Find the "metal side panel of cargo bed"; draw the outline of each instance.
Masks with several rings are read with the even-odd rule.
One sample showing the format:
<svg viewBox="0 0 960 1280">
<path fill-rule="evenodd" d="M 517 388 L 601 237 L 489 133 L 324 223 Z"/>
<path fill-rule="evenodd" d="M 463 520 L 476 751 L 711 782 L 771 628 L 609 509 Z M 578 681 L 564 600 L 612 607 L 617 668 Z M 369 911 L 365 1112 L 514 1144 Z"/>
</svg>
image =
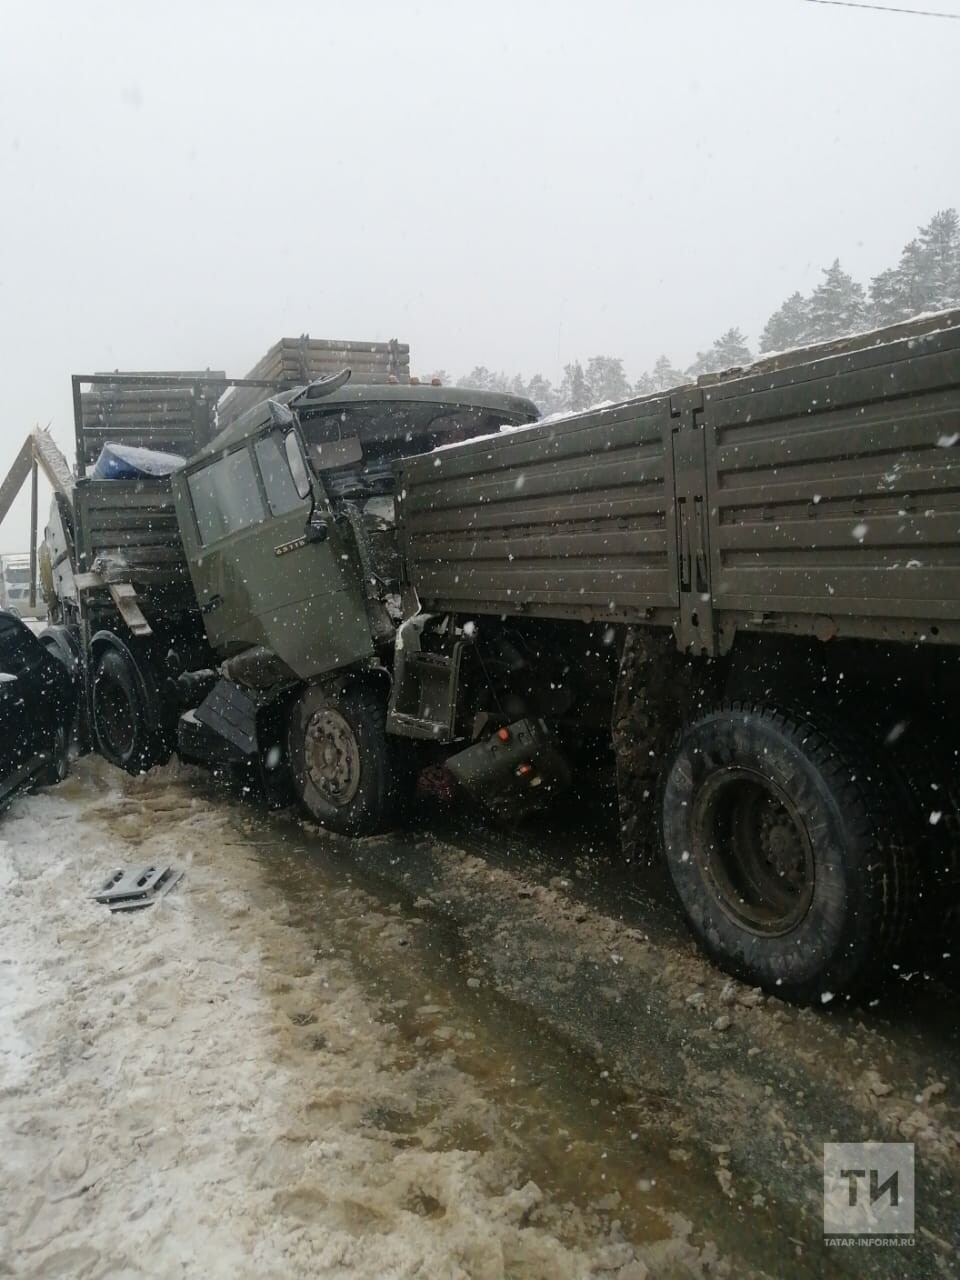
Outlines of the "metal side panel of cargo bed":
<svg viewBox="0 0 960 1280">
<path fill-rule="evenodd" d="M 747 370 L 701 379 L 698 385 L 408 459 L 399 467 L 398 512 L 407 577 L 425 609 L 651 622 L 673 625 L 680 648 L 712 653 L 729 648 L 737 629 L 766 629 L 818 635 L 960 643 L 960 313 L 949 313 L 765 360 Z"/>
<path fill-rule="evenodd" d="M 81 573 L 97 575 L 105 584 L 130 583 L 134 585 L 145 612 L 149 615 L 155 598 L 163 598 L 165 609 L 182 596 L 184 608 L 192 605 L 193 597 L 168 477 L 131 480 L 81 480 L 76 484 L 75 497 L 78 559 Z"/>
<path fill-rule="evenodd" d="M 703 388 L 713 607 L 731 622 L 756 626 L 788 616 L 820 615 L 822 632 L 895 638 L 960 639 L 960 326 L 952 315 L 952 327 L 814 359 L 780 370 L 756 371 Z"/>
<path fill-rule="evenodd" d="M 673 467 L 667 464 L 671 435 L 684 419 L 672 411 L 670 396 L 659 396 L 462 444 L 407 460 L 398 466 L 398 513 L 407 575 L 425 609 L 524 614 L 577 619 L 632 620 L 666 611 L 662 621 L 673 620 L 678 598 L 677 553 L 668 515 L 674 506 Z"/>
</svg>

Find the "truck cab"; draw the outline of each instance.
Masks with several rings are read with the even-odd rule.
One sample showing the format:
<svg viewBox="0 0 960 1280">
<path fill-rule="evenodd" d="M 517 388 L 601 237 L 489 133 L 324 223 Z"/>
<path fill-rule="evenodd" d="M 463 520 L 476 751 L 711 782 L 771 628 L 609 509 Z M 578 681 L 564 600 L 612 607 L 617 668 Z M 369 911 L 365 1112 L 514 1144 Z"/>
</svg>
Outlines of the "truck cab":
<svg viewBox="0 0 960 1280">
<path fill-rule="evenodd" d="M 254 765 L 269 789 L 269 772 L 285 759 L 297 797 L 318 822 L 347 834 L 364 834 L 387 826 L 403 791 L 402 776 L 410 772 L 410 747 L 387 733 L 387 711 L 398 628 L 404 616 L 397 524 L 395 463 L 403 457 L 533 423 L 539 414 L 531 401 L 504 394 L 423 385 L 348 385 L 340 375 L 279 395 L 243 413 L 172 477 L 172 489 L 188 568 L 210 647 L 221 661 L 221 678 L 200 704 L 181 717 L 177 741 L 181 757 Z"/>
<path fill-rule="evenodd" d="M 292 680 L 309 681 L 375 658 L 379 647 L 390 645 L 402 614 L 394 496 L 394 462 L 401 457 L 536 421 L 538 411 L 530 401 L 509 395 L 429 386 L 342 386 L 328 393 L 322 383 L 282 394 L 251 409 L 199 451 L 173 479 L 173 492 L 189 570 L 210 644 L 225 660 L 256 652 L 257 665 Z"/>
</svg>

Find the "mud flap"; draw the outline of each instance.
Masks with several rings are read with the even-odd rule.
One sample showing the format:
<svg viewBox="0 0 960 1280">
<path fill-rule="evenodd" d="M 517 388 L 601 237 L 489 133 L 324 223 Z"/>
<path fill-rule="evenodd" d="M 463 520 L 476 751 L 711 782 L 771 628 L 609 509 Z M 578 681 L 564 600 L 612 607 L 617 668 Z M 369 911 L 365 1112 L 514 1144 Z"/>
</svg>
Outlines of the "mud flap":
<svg viewBox="0 0 960 1280">
<path fill-rule="evenodd" d="M 238 766 L 249 781 L 261 788 L 270 805 L 289 804 L 291 792 L 288 769 L 282 767 L 279 703 L 274 694 L 264 695 L 240 687 L 227 679 L 221 679 L 197 708 L 181 716 L 178 727 L 178 751 L 182 758 L 212 766 Z"/>
<path fill-rule="evenodd" d="M 258 702 L 252 694 L 226 679 L 221 679 L 197 708 L 194 714 L 197 722 L 206 726 L 238 752 L 241 757 L 255 756 L 258 751 L 257 724 Z"/>
</svg>

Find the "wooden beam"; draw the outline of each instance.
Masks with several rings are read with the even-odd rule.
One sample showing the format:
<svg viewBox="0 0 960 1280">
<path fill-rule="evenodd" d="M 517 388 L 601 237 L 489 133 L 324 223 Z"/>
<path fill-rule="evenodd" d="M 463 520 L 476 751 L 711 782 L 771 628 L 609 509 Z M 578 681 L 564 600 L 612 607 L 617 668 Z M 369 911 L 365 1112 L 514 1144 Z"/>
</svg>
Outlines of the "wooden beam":
<svg viewBox="0 0 960 1280">
<path fill-rule="evenodd" d="M 10 469 L 0 486 L 0 523 L 5 518 L 17 495 L 30 473 L 33 460 L 33 449 L 32 440 L 29 435 L 25 440 Z"/>
<path fill-rule="evenodd" d="M 31 611 L 35 610 L 37 601 L 37 549 L 38 527 L 38 465 L 36 457 L 31 449 L 32 464 L 31 469 L 31 520 L 30 543 L 30 575 L 29 604 Z"/>
</svg>

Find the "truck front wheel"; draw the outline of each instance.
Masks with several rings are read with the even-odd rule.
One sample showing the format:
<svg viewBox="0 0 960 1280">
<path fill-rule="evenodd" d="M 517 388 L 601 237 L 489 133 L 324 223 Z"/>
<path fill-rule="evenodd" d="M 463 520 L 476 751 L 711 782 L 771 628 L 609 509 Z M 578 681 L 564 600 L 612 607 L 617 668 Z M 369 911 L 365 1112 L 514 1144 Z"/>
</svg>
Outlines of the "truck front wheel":
<svg viewBox="0 0 960 1280">
<path fill-rule="evenodd" d="M 114 648 L 106 648 L 99 657 L 94 674 L 92 705 L 95 739 L 98 751 L 111 763 L 133 775 L 147 769 L 165 758 L 149 720 L 136 669 L 124 654 Z"/>
<path fill-rule="evenodd" d="M 904 806 L 893 797 L 894 779 L 859 749 L 802 720 L 765 707 L 728 703 L 700 717 L 684 731 L 664 777 L 661 806 L 663 853 L 688 921 L 707 953 L 734 975 L 790 1000 L 822 999 L 872 985 L 890 974 L 907 921 L 913 893 L 911 860 L 900 827 Z"/>
<path fill-rule="evenodd" d="M 397 746 L 386 733 L 385 703 L 372 688 L 354 684 L 338 691 L 315 686 L 306 690 L 292 707 L 288 724 L 288 752 L 297 795 L 308 813 L 321 825 L 336 832 L 354 836 L 377 834 L 391 826 L 402 788 L 401 772 L 396 761 Z"/>
</svg>

